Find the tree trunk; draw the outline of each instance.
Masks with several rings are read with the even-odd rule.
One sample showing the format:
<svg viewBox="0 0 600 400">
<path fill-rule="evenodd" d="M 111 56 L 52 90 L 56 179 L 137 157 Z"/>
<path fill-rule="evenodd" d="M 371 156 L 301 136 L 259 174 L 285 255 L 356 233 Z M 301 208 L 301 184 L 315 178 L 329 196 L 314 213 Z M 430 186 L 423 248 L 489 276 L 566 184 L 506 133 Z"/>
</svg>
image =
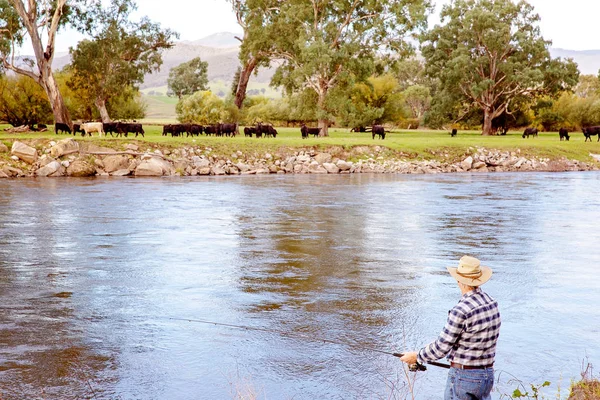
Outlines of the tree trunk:
<svg viewBox="0 0 600 400">
<path fill-rule="evenodd" d="M 40 75 L 41 85 L 45 90 L 52 109 L 52 113 L 54 116 L 54 121 L 69 125 L 72 128 L 71 116 L 67 107 L 52 73 L 52 67 L 44 60 L 45 66 L 40 65 Z"/>
<path fill-rule="evenodd" d="M 32 77 L 45 91 L 48 97 L 53 113 L 55 122 L 68 124 L 72 129 L 72 124 L 70 116 L 52 72 L 52 63 L 54 56 L 56 31 L 57 32 L 60 20 L 63 14 L 63 8 L 68 0 L 56 0 L 56 7 L 48 28 L 47 37 L 47 46 L 44 46 L 38 24 L 37 5 L 36 1 L 28 1 L 29 9 L 26 9 L 22 0 L 9 0 L 9 3 L 13 5 L 19 16 L 30 37 L 36 60 L 39 76 L 29 71 L 22 69 L 15 65 L 10 65 L 10 69 L 17 73 Z"/>
<path fill-rule="evenodd" d="M 247 88 L 250 77 L 256 67 L 258 63 L 258 57 L 252 56 L 245 64 L 243 67 L 239 77 L 239 80 L 235 96 L 235 104 L 237 108 L 241 110 L 246 96 Z"/>
<path fill-rule="evenodd" d="M 493 111 L 488 108 L 484 108 L 484 117 L 483 130 L 482 135 L 484 136 L 488 136 L 492 135 L 492 123 L 493 117 L 492 112 Z"/>
<path fill-rule="evenodd" d="M 318 123 L 318 127 L 321 129 L 319 133 L 319 137 L 329 137 L 328 131 L 329 123 L 329 118 L 319 118 Z M 327 88 L 323 86 L 319 92 L 318 105 L 319 111 L 325 112 L 325 103 L 327 92 Z"/>
<path fill-rule="evenodd" d="M 101 120 L 103 123 L 107 123 L 111 122 L 111 119 L 108 112 L 106 106 L 106 102 L 104 98 L 98 97 L 95 101 L 95 105 L 100 114 Z"/>
</svg>

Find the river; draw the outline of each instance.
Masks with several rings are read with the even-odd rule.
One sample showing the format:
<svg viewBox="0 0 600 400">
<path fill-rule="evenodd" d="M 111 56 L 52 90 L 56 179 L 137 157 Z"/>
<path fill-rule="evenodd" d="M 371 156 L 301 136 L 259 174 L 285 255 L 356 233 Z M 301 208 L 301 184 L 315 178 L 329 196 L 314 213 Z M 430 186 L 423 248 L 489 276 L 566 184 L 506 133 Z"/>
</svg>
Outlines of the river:
<svg viewBox="0 0 600 400">
<path fill-rule="evenodd" d="M 245 395 L 258 399 L 407 399 L 441 399 L 447 371 L 430 365 L 427 372 L 406 375 L 398 358 L 382 353 L 415 349 L 436 338 L 450 309 L 461 295 L 446 269 L 466 253 L 476 256 L 495 273 L 483 289 L 499 301 L 503 322 L 495 366 L 498 382 L 494 399 L 511 392 L 519 385 L 553 383 L 541 392 L 550 395 L 567 392 L 571 379 L 579 379 L 582 366 L 589 362 L 600 369 L 600 231 L 600 174 L 595 172 L 490 174 L 303 176 L 200 178 L 25 179 L 0 181 L 0 399 L 238 399 Z M 245 329 L 202 322 L 252 327 Z"/>
</svg>

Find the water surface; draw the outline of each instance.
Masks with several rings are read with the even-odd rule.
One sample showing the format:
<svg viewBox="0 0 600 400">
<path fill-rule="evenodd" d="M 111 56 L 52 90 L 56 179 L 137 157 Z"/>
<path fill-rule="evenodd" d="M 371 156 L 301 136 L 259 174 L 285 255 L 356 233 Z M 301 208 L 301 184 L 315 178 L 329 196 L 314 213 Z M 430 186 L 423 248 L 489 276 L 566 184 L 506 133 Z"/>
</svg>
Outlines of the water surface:
<svg viewBox="0 0 600 400">
<path fill-rule="evenodd" d="M 445 270 L 464 254 L 476 255 L 494 270 L 494 277 L 483 288 L 500 302 L 503 322 L 496 363 L 499 392 L 510 393 L 516 386 L 513 376 L 527 384 L 551 381 L 550 393 L 578 378 L 583 361 L 600 365 L 600 286 L 597 269 L 600 259 L 600 173 L 516 174 L 302 176 L 171 179 L 25 179 L 0 181 L 0 398 L 14 399 L 235 399 L 237 393 L 252 392 L 260 399 L 375 399 L 404 398 L 409 391 L 400 361 L 376 350 L 391 352 L 421 347 L 436 337 L 461 293 Z M 441 399 L 447 371 L 432 367 L 417 376 L 414 391 L 417 399 Z M 200 320 L 278 331 L 247 330 L 191 321 Z"/>
</svg>

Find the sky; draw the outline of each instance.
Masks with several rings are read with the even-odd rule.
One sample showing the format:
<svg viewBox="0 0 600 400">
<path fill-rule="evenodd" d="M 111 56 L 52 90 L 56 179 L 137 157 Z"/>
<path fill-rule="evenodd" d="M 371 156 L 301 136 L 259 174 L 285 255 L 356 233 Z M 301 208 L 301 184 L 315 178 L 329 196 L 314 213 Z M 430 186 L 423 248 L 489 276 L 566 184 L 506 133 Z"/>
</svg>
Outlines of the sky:
<svg viewBox="0 0 600 400">
<path fill-rule="evenodd" d="M 135 15 L 136 19 L 145 15 L 155 22 L 159 22 L 163 28 L 170 28 L 180 34 L 180 40 L 197 40 L 215 33 L 224 32 L 241 32 L 231 8 L 231 4 L 225 0 L 137 0 L 138 10 Z M 552 47 L 573 50 L 600 50 L 600 37 L 598 17 L 600 13 L 600 0 L 529 0 L 541 18 L 540 27 L 544 38 L 553 42 Z M 66 31 L 57 38 L 57 51 L 67 51 L 70 46 L 74 46 L 81 39 L 80 35 L 71 31 Z M 439 21 L 437 16 L 443 4 L 448 4 L 451 0 L 434 0 L 436 7 L 435 15 L 429 19 L 432 24 Z"/>
</svg>

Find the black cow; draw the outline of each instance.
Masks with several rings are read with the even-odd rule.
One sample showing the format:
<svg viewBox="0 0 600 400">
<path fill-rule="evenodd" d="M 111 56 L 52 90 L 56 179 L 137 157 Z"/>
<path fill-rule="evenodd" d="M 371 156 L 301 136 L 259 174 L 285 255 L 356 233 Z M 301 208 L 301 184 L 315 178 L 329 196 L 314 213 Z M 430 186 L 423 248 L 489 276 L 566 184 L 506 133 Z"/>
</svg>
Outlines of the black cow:
<svg viewBox="0 0 600 400">
<path fill-rule="evenodd" d="M 74 137 L 77 133 L 81 133 L 83 137 L 85 134 L 85 133 L 81 127 L 81 124 L 73 124 L 73 133 Z"/>
<path fill-rule="evenodd" d="M 453 137 L 457 136 L 457 130 L 455 127 L 454 130 L 453 128 L 450 134 L 452 138 Z"/>
<path fill-rule="evenodd" d="M 367 128 L 363 126 L 356 126 L 358 127 L 353 127 L 351 130 L 351 132 L 367 132 Z"/>
<path fill-rule="evenodd" d="M 247 137 L 252 137 L 257 131 L 258 130 L 254 127 L 245 127 L 244 130 L 244 135 Z"/>
<path fill-rule="evenodd" d="M 129 133 L 135 133 L 135 137 L 141 134 L 143 138 L 145 133 L 143 129 L 142 124 L 138 123 L 134 123 L 118 122 L 116 125 L 116 136 L 123 136 L 127 137 Z"/>
<path fill-rule="evenodd" d="M 117 127 L 118 122 L 110 122 L 108 123 L 103 123 L 103 129 L 105 133 L 105 134 L 109 134 L 110 133 L 112 137 L 114 132 L 118 134 Z"/>
<path fill-rule="evenodd" d="M 202 125 L 194 124 L 190 124 L 189 130 L 186 135 L 186 138 L 188 135 L 195 136 L 193 135 L 198 136 L 204 131 L 204 127 Z"/>
<path fill-rule="evenodd" d="M 227 136 L 231 136 L 235 137 L 237 133 L 237 124 L 220 124 L 220 128 L 219 126 L 221 136 L 223 135 Z"/>
<path fill-rule="evenodd" d="M 169 133 L 172 133 L 172 126 L 171 124 L 167 124 L 163 126 L 163 129 L 162 136 L 168 136 Z"/>
<path fill-rule="evenodd" d="M 585 141 L 590 140 L 591 143 L 591 136 L 598 135 L 598 140 L 596 141 L 600 141 L 600 126 L 594 126 L 590 127 L 582 128 L 583 133 L 585 137 Z"/>
<path fill-rule="evenodd" d="M 205 132 L 207 136 L 213 135 L 217 136 L 221 136 L 220 129 L 220 125 L 216 124 L 218 125 L 211 125 L 204 127 L 204 132 Z"/>
<path fill-rule="evenodd" d="M 385 131 L 384 127 L 381 125 L 373 125 L 372 130 L 372 138 L 375 139 L 375 136 L 378 135 L 381 140 L 385 139 L 386 132 Z"/>
<path fill-rule="evenodd" d="M 62 123 L 57 122 L 56 124 L 55 122 L 55 134 L 59 134 L 60 132 L 64 132 L 70 134 L 72 133 L 72 131 L 68 124 Z"/>
<path fill-rule="evenodd" d="M 276 130 L 271 124 L 262 124 L 258 123 L 256 129 L 259 131 L 263 134 L 265 138 L 268 137 L 272 137 L 276 138 L 278 132 Z"/>
<path fill-rule="evenodd" d="M 533 128 L 527 127 L 529 128 L 526 128 L 522 136 L 524 138 L 529 138 L 529 136 L 533 136 L 536 137 L 538 136 L 538 132 L 537 128 Z"/>
<path fill-rule="evenodd" d="M 314 137 L 318 137 L 320 133 L 321 129 L 322 128 L 312 128 L 308 127 L 304 124 L 302 124 L 301 129 L 302 138 L 308 138 L 308 135 L 313 135 Z"/>
<path fill-rule="evenodd" d="M 568 130 L 564 128 L 560 128 L 559 131 L 560 142 L 561 141 L 563 141 L 563 139 L 567 141 L 569 141 L 570 137 L 568 133 Z"/>
</svg>

